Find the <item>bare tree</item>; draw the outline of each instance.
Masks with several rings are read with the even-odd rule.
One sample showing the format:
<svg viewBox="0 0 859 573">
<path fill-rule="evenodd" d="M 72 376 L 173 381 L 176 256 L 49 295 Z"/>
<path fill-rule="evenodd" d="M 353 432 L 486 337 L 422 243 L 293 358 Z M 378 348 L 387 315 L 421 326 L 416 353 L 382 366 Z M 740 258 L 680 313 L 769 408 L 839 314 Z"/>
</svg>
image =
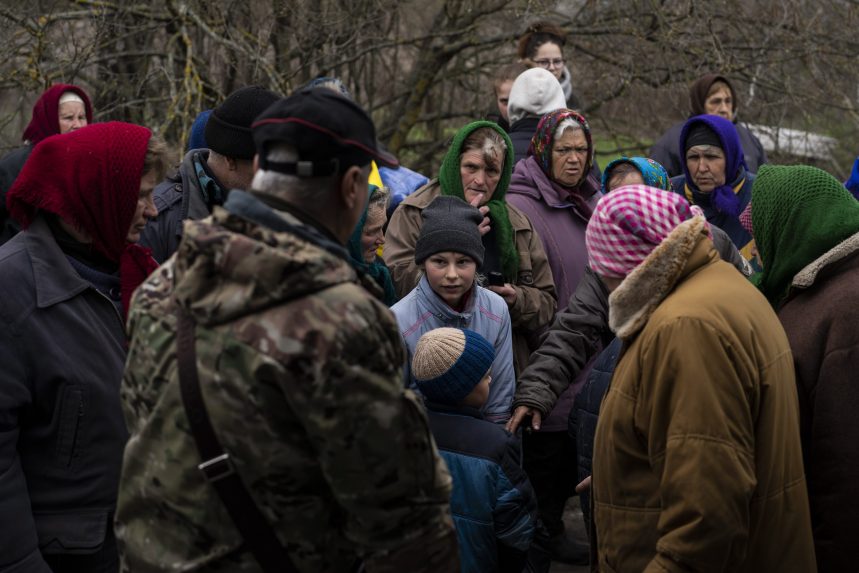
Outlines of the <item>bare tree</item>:
<svg viewBox="0 0 859 573">
<path fill-rule="evenodd" d="M 145 124 L 183 147 L 193 118 L 241 85 L 259 83 L 285 95 L 318 75 L 338 76 L 376 119 L 380 138 L 408 166 L 433 174 L 452 132 L 467 121 L 482 117 L 492 105 L 491 76 L 495 68 L 515 59 L 515 40 L 530 20 L 551 19 L 569 31 L 567 58 L 597 139 L 615 142 L 625 152 L 642 152 L 672 123 L 688 115 L 688 84 L 704 72 L 718 70 L 730 76 L 742 93 L 741 118 L 754 123 L 812 131 L 836 138 L 839 144 L 826 168 L 841 176 L 850 169 L 859 130 L 859 85 L 854 67 L 859 48 L 854 32 L 859 15 L 859 4 L 848 0 L 769 0 L 706 2 L 687 0 L 556 1 L 500 0 L 265 0 L 206 2 L 199 0 L 40 0 L 24 3 L 1 0 L 0 33 L 7 57 L 0 64 L 0 128 L 5 149 L 18 144 L 33 101 L 50 84 L 62 81 L 82 84 L 93 96 L 98 120 L 120 119 Z"/>
</svg>

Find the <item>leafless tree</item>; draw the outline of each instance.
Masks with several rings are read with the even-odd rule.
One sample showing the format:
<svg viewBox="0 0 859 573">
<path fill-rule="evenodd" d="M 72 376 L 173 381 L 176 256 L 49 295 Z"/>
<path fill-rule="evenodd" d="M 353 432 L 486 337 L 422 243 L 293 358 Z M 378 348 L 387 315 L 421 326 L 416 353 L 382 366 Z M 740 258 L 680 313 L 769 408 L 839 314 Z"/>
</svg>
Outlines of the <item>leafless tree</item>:
<svg viewBox="0 0 859 573">
<path fill-rule="evenodd" d="M 515 40 L 529 21 L 551 19 L 570 32 L 566 50 L 576 87 L 597 138 L 630 152 L 641 152 L 669 126 L 688 115 L 688 84 L 704 72 L 718 70 L 730 76 L 742 93 L 742 118 L 753 123 L 813 131 L 836 138 L 839 143 L 832 160 L 823 166 L 843 177 L 859 150 L 859 79 L 857 75 L 859 4 L 849 0 L 622 0 L 618 1 L 476 0 L 222 0 L 36 0 L 29 2 L 0 0 L 0 35 L 6 56 L 0 64 L 0 128 L 5 149 L 17 145 L 36 96 L 53 82 L 79 83 L 93 95 L 98 120 L 119 119 L 149 125 L 180 147 L 185 145 L 189 126 L 199 111 L 216 106 L 234 88 L 254 82 L 286 94 L 318 75 L 338 76 L 376 119 L 380 139 L 410 167 L 434 174 L 451 133 L 465 122 L 482 117 L 492 104 L 491 75 L 495 68 L 515 59 Z"/>
</svg>

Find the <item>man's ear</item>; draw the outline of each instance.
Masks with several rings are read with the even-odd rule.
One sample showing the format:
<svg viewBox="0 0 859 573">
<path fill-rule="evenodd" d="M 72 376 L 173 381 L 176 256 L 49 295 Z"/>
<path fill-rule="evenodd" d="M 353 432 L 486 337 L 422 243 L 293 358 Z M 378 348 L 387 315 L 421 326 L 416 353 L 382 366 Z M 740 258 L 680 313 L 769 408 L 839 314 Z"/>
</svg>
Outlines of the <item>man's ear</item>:
<svg viewBox="0 0 859 573">
<path fill-rule="evenodd" d="M 352 210 L 358 202 L 363 200 L 361 193 L 362 187 L 366 187 L 366 182 L 362 183 L 362 168 L 358 166 L 351 166 L 346 171 L 341 178 L 340 195 L 343 202 L 347 209 Z"/>
</svg>

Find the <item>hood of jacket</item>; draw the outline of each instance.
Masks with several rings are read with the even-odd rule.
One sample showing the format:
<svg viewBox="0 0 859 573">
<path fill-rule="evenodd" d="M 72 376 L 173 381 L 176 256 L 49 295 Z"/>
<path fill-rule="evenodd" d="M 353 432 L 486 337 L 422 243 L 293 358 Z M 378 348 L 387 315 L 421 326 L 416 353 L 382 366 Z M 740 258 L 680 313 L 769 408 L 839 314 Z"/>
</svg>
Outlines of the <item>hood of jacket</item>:
<svg viewBox="0 0 859 573">
<path fill-rule="evenodd" d="M 534 156 L 529 156 L 516 164 L 512 175 L 508 193 L 527 196 L 543 202 L 550 207 L 557 208 L 575 208 L 574 204 L 569 199 L 569 191 L 549 179 L 539 166 Z M 583 199 L 594 207 L 600 195 L 598 194 L 599 184 L 593 174 L 588 172 L 584 180 L 573 190 L 581 195 Z"/>
<path fill-rule="evenodd" d="M 179 305 L 188 310 L 198 322 L 205 325 L 226 322 L 270 306 L 308 295 L 344 282 L 357 282 L 356 272 L 348 262 L 345 249 L 316 229 L 301 222 L 291 214 L 272 209 L 248 193 L 233 190 L 224 208 L 217 207 L 211 217 L 201 221 L 186 221 L 184 236 L 174 268 L 174 293 Z"/>
</svg>

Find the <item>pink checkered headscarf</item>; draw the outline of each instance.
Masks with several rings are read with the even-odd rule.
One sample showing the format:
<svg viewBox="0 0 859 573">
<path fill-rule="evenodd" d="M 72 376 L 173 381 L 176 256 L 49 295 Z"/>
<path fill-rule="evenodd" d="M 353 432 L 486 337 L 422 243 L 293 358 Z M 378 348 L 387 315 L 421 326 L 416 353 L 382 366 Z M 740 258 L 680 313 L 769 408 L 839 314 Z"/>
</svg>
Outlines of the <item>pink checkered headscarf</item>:
<svg viewBox="0 0 859 573">
<path fill-rule="evenodd" d="M 680 223 L 701 213 L 700 209 L 691 207 L 685 198 L 676 193 L 642 185 L 628 185 L 613 191 L 600 199 L 587 226 L 586 241 L 590 268 L 599 275 L 623 279 L 646 258 Z"/>
</svg>

